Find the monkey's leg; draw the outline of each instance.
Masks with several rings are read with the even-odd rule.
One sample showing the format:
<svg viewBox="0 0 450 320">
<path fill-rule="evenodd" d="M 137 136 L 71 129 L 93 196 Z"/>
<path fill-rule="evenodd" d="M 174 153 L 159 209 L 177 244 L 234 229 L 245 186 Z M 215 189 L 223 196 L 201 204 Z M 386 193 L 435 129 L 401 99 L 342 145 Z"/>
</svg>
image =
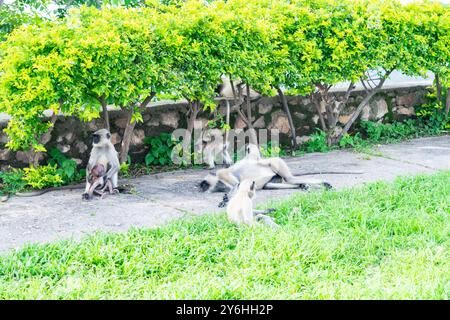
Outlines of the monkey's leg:
<svg viewBox="0 0 450 320">
<path fill-rule="evenodd" d="M 118 174 L 120 166 L 115 164 L 114 166 L 113 164 L 104 177 L 112 182 L 114 188 L 117 188 L 118 184 Z"/>
<path fill-rule="evenodd" d="M 309 189 L 309 187 L 307 184 L 303 183 L 296 183 L 298 184 L 290 183 L 274 183 L 268 182 L 270 183 L 265 184 L 263 189 L 273 190 L 292 189 L 298 189 L 305 190 L 305 191 Z"/>
<path fill-rule="evenodd" d="M 86 184 L 84 193 L 82 195 L 82 199 L 89 200 L 89 192 L 91 188 L 91 182 L 90 184 L 91 178 L 91 176 L 89 172 L 86 176 Z"/>
<path fill-rule="evenodd" d="M 119 194 L 119 190 L 116 188 L 114 188 L 111 180 L 108 180 L 106 184 L 105 189 L 107 186 L 109 193 L 110 194 Z"/>
<path fill-rule="evenodd" d="M 106 193 L 101 190 L 96 189 L 93 193 L 99 196 L 100 196 L 101 199 L 103 199 Z"/>
<path fill-rule="evenodd" d="M 231 197 L 235 194 L 238 189 L 238 184 L 237 184 L 233 186 L 228 193 L 225 193 L 222 200 L 219 204 L 218 206 L 219 208 L 226 207 Z"/>
<path fill-rule="evenodd" d="M 285 161 L 280 158 L 271 158 L 267 159 L 263 159 L 258 162 L 265 165 L 269 165 L 272 170 L 278 175 L 288 184 L 293 184 L 301 186 L 301 185 L 318 186 L 322 187 L 323 186 L 328 189 L 332 188 L 331 184 L 322 180 L 307 178 L 302 178 L 294 176 L 291 172 Z"/>
<path fill-rule="evenodd" d="M 272 228 L 272 229 L 276 229 L 279 228 L 279 225 L 275 223 L 274 219 L 268 216 L 262 214 L 258 214 L 255 216 L 255 220 L 258 222 L 260 221 L 264 224 Z"/>
<path fill-rule="evenodd" d="M 101 198 L 103 199 L 105 194 L 107 190 L 111 196 L 113 194 L 118 194 L 119 192 L 119 190 L 113 187 L 113 185 L 111 179 L 108 179 L 103 187 L 100 191 L 99 194 L 101 194 Z"/>
<path fill-rule="evenodd" d="M 93 197 L 94 191 L 96 194 L 98 190 L 95 190 L 102 184 L 103 180 L 99 178 L 98 178 L 91 184 L 90 188 L 87 193 L 83 195 L 83 199 L 87 200 L 91 200 Z"/>
<path fill-rule="evenodd" d="M 227 193 L 225 193 L 222 200 L 219 204 L 218 207 L 221 208 L 225 207 L 229 201 L 230 200 Z"/>
</svg>

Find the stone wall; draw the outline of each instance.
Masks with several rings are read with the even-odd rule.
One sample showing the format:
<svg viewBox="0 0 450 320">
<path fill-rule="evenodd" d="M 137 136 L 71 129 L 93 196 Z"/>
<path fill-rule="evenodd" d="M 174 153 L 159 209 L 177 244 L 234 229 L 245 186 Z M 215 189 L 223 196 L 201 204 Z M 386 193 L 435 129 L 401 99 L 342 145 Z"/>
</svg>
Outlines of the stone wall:
<svg viewBox="0 0 450 320">
<path fill-rule="evenodd" d="M 361 114 L 360 119 L 376 121 L 383 121 L 402 120 L 415 115 L 414 107 L 424 103 L 427 90 L 425 86 L 404 88 L 388 89 L 382 91 L 375 96 Z M 73 117 L 66 117 L 60 116 L 57 121 L 50 140 L 46 145 L 47 150 L 56 147 L 68 157 L 75 159 L 80 165 L 85 165 L 90 151 L 91 133 L 104 126 L 103 119 L 98 119 L 85 123 Z M 134 132 L 130 153 L 133 160 L 141 160 L 148 151 L 143 139 L 147 136 L 156 136 L 163 132 L 171 133 L 175 128 L 186 128 L 186 105 L 181 103 L 167 105 L 151 106 L 143 114 L 144 122 L 137 125 Z M 253 119 L 255 129 L 266 128 L 270 130 L 275 128 L 280 131 L 280 139 L 282 143 L 289 143 L 290 126 L 280 104 L 278 97 L 262 98 L 253 109 Z M 297 141 L 301 143 L 307 140 L 309 135 L 316 129 L 320 127 L 315 107 L 309 98 L 298 96 L 287 97 L 297 132 Z M 3 146 L 7 141 L 7 135 L 0 131 L 0 168 L 10 165 L 17 167 L 27 166 L 27 158 L 24 152 L 12 152 Z M 126 115 L 119 110 L 111 110 L 110 116 L 112 140 L 118 151 L 126 123 Z M 358 91 L 353 93 L 348 102 L 348 106 L 339 118 L 339 122 L 345 123 L 363 97 L 364 92 Z M 238 114 L 234 113 L 231 116 L 231 128 L 245 128 L 245 124 Z M 198 116 L 197 125 L 205 125 L 208 120 L 214 117 L 208 112 L 203 112 Z M 4 120 L 0 122 L 0 130 L 6 127 L 8 121 Z M 224 114 L 225 109 L 223 102 L 218 111 Z M 46 160 L 44 155 L 41 160 Z"/>
</svg>

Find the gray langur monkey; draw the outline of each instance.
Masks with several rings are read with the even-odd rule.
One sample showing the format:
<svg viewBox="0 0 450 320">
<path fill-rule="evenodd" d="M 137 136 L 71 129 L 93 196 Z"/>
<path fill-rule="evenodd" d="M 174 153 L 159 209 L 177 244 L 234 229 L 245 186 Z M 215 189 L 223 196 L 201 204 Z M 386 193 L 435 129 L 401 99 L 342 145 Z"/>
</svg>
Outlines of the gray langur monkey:
<svg viewBox="0 0 450 320">
<path fill-rule="evenodd" d="M 197 143 L 202 143 L 203 149 L 203 157 L 205 162 L 209 167 L 211 169 L 215 168 L 216 160 L 219 155 L 221 157 L 226 167 L 230 166 L 233 162 L 230 155 L 227 150 L 230 143 L 224 141 L 224 135 L 221 130 L 216 128 L 207 130 L 203 133 L 201 140 Z"/>
<path fill-rule="evenodd" d="M 90 191 L 93 179 L 92 170 L 97 167 L 95 166 L 102 165 L 107 171 L 103 174 L 104 184 L 106 184 L 101 186 L 102 192 L 110 182 L 112 186 L 111 194 L 116 192 L 118 185 L 118 175 L 120 164 L 116 150 L 110 140 L 111 136 L 110 132 L 106 129 L 101 129 L 92 134 L 93 144 L 92 149 L 86 170 L 87 171 L 86 178 L 86 187 L 82 198 L 88 200 L 92 198 L 92 194 L 90 195 Z"/>
<path fill-rule="evenodd" d="M 275 229 L 279 227 L 271 217 L 265 215 L 266 213 L 273 212 L 275 209 L 261 210 L 253 210 L 253 200 L 256 194 L 256 186 L 255 181 L 247 180 L 243 180 L 238 186 L 236 191 L 230 200 L 227 206 L 227 216 L 230 221 L 237 224 L 245 224 L 250 226 L 255 224 L 257 221 L 261 221 L 265 224 Z"/>
<path fill-rule="evenodd" d="M 244 158 L 228 168 L 220 169 L 215 174 L 209 174 L 201 181 L 200 186 L 201 191 L 218 192 L 227 192 L 234 189 L 240 181 L 249 180 L 254 181 L 256 190 L 267 189 L 307 189 L 311 186 L 323 186 L 331 190 L 331 185 L 327 182 L 321 180 L 300 178 L 292 174 L 286 163 L 283 159 L 277 157 L 262 159 L 259 149 L 256 145 L 250 144 L 246 148 L 246 155 Z"/>
</svg>

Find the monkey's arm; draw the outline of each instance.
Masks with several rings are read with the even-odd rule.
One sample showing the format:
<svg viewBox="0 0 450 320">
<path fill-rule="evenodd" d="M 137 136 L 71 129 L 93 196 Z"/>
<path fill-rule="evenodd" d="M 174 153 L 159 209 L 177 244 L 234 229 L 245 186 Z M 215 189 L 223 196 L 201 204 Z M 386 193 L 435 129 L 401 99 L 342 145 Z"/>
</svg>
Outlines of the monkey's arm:
<svg viewBox="0 0 450 320">
<path fill-rule="evenodd" d="M 84 195 L 88 193 L 91 187 L 92 180 L 93 178 L 92 174 L 92 170 L 95 165 L 96 158 L 96 154 L 95 154 L 92 152 L 87 165 L 86 168 L 86 180 L 85 191 L 83 194 L 83 197 L 85 197 Z"/>
<path fill-rule="evenodd" d="M 253 210 L 253 214 L 256 216 L 257 215 L 264 214 L 268 214 L 272 213 L 276 211 L 274 208 L 268 208 L 270 209 L 260 210 Z"/>
<path fill-rule="evenodd" d="M 118 173 L 120 169 L 120 164 L 117 159 L 117 161 L 113 161 L 111 164 L 111 167 L 104 176 L 104 178 L 111 181 L 113 186 L 113 188 L 115 188 L 117 187 L 118 179 Z"/>
<path fill-rule="evenodd" d="M 86 177 L 86 181 L 84 194 L 87 194 L 89 191 L 91 187 L 91 183 L 89 182 L 90 180 L 88 174 Z"/>
<path fill-rule="evenodd" d="M 229 168 L 220 170 L 217 173 L 217 178 L 228 187 L 231 189 L 233 189 L 233 187 L 239 184 L 239 180 L 238 179 L 230 170 L 232 167 Z"/>
</svg>

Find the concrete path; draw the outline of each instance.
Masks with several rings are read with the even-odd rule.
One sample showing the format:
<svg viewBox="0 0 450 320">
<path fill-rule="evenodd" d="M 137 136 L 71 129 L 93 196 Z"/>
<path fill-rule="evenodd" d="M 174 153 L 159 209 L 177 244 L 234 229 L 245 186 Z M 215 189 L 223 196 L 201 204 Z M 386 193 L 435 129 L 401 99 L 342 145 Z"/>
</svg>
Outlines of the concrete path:
<svg viewBox="0 0 450 320">
<path fill-rule="evenodd" d="M 135 194 L 106 197 L 102 200 L 96 199 L 90 202 L 81 201 L 81 190 L 51 192 L 38 197 L 24 198 L 15 197 L 4 203 L 0 203 L 0 251 L 17 248 L 27 243 L 52 241 L 72 237 L 77 240 L 82 236 L 99 230 L 116 232 L 125 231 L 131 227 L 150 227 L 162 224 L 169 220 L 187 215 L 220 212 L 217 206 L 223 195 L 200 193 L 197 184 L 208 171 L 199 169 L 149 175 L 129 181 L 137 188 Z M 380 146 L 374 150 L 376 155 L 363 154 L 352 151 L 336 151 L 323 154 L 317 153 L 285 159 L 294 173 L 318 171 L 363 171 L 362 175 L 322 175 L 323 179 L 328 181 L 338 189 L 377 180 L 391 180 L 397 176 L 424 173 L 432 173 L 443 169 L 450 170 L 450 135 L 440 137 L 424 138 L 393 145 Z M 257 193 L 257 203 L 263 203 L 269 200 L 279 199 L 291 195 L 296 190 L 268 191 L 263 190 Z"/>
</svg>

